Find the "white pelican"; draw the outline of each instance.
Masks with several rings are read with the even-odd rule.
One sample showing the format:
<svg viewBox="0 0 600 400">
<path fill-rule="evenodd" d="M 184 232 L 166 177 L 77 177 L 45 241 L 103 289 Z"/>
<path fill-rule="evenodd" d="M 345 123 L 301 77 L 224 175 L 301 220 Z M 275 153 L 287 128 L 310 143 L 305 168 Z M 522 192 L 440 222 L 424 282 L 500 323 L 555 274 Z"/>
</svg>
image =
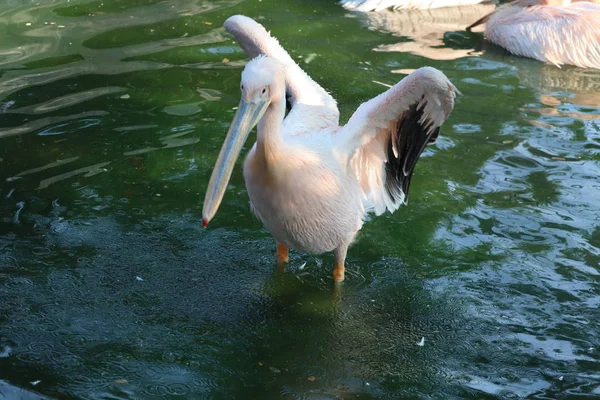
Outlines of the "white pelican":
<svg viewBox="0 0 600 400">
<path fill-rule="evenodd" d="M 252 60 L 246 65 L 241 77 L 241 100 L 211 176 L 203 207 L 203 223 L 205 227 L 216 214 L 242 146 L 257 123 L 257 140 L 245 160 L 243 172 L 252 210 L 277 241 L 277 260 L 280 265 L 288 261 L 288 248 L 314 254 L 333 251 L 335 255 L 334 281 L 339 282 L 344 279 L 344 265 L 348 247 L 361 227 L 367 212 L 372 211 L 378 215 L 387 210 L 393 211 L 406 202 L 410 180 L 416 163 L 425 146 L 437 138 L 441 125 L 448 117 L 453 108 L 456 89 L 443 73 L 427 66 L 414 72 L 385 92 L 360 106 L 343 128 L 338 126 L 339 114 L 335 100 L 299 67 L 264 27 L 248 17 L 234 16 L 225 21 L 225 26 Z M 292 105 L 286 118 L 286 95 Z"/>
<path fill-rule="evenodd" d="M 430 9 L 450 7 L 471 5 L 480 3 L 486 0 L 342 0 L 341 3 L 343 7 L 349 10 L 368 12 L 373 11 L 380 11 L 390 8 L 395 10 L 402 9 Z"/>
<path fill-rule="evenodd" d="M 590 1 L 552 0 L 517 0 L 500 7 L 495 11 L 472 24 L 467 30 L 481 24 L 486 23 L 485 34 L 488 40 L 514 54 L 552 63 L 558 66 L 562 64 L 568 64 L 586 68 L 600 68 L 600 4 Z"/>
</svg>

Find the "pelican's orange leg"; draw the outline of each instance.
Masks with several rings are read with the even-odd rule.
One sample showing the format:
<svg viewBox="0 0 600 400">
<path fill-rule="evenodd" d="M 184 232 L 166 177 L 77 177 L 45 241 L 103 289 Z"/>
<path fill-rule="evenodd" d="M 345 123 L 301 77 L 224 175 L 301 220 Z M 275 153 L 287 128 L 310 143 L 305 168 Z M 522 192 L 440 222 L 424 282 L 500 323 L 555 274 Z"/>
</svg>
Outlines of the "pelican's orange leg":
<svg viewBox="0 0 600 400">
<path fill-rule="evenodd" d="M 344 279 L 345 266 L 342 262 L 341 264 L 336 263 L 332 274 L 333 278 L 335 282 L 342 282 Z"/>
<path fill-rule="evenodd" d="M 332 274 L 333 278 L 336 283 L 342 282 L 344 280 L 345 266 L 345 260 L 348 246 L 343 246 L 336 249 L 334 255 L 335 253 L 335 264 L 334 269 Z"/>
<path fill-rule="evenodd" d="M 287 263 L 289 260 L 289 248 L 283 244 L 277 243 L 277 264 L 280 265 Z"/>
</svg>

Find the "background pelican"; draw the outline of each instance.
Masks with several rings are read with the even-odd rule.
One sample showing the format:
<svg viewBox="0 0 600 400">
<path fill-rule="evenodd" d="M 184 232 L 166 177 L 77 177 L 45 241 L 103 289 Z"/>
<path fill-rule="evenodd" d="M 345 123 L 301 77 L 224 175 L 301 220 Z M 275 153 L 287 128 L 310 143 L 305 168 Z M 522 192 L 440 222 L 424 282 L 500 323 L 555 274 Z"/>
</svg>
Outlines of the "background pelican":
<svg viewBox="0 0 600 400">
<path fill-rule="evenodd" d="M 395 9 L 430 9 L 478 4 L 486 0 L 342 0 L 341 3 L 344 8 L 351 10 L 367 12 L 372 11 L 380 11 L 388 8 Z"/>
<path fill-rule="evenodd" d="M 600 68 L 600 5 L 594 2 L 584 1 L 571 2 L 570 0 L 517 0 L 500 7 L 495 11 L 472 24 L 467 30 L 486 22 L 485 33 L 488 40 L 514 54 L 552 63 L 556 65 L 567 64 L 590 68 Z"/>
<path fill-rule="evenodd" d="M 257 138 L 244 163 L 244 178 L 253 211 L 276 239 L 278 264 L 288 262 L 288 247 L 314 254 L 335 251 L 334 281 L 344 280 L 344 264 L 348 247 L 361 227 L 366 213 L 372 211 L 378 215 L 387 210 L 393 211 L 406 201 L 410 180 L 416 163 L 425 146 L 437 138 L 441 125 L 448 117 L 453 107 L 456 89 L 440 71 L 427 67 L 419 69 L 385 92 L 360 106 L 344 127 L 338 127 L 339 114 L 336 103 L 330 95 L 306 74 L 260 24 L 245 16 L 233 16 L 224 23 L 251 59 L 241 74 L 241 100 L 211 176 L 203 206 L 203 226 L 207 225 L 217 212 L 241 148 L 253 127 L 258 123 Z M 286 118 L 286 94 L 291 104 L 291 109 Z"/>
</svg>

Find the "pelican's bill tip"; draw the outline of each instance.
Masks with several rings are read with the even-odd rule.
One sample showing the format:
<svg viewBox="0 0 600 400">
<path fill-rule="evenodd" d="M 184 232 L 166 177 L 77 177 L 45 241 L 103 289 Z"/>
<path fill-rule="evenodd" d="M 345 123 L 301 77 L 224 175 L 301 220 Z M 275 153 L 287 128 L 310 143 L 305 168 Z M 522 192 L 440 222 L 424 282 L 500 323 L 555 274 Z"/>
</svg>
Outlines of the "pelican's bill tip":
<svg viewBox="0 0 600 400">
<path fill-rule="evenodd" d="M 204 217 L 202 220 L 202 225 L 205 229 L 208 226 L 209 220 L 207 217 Z"/>
</svg>

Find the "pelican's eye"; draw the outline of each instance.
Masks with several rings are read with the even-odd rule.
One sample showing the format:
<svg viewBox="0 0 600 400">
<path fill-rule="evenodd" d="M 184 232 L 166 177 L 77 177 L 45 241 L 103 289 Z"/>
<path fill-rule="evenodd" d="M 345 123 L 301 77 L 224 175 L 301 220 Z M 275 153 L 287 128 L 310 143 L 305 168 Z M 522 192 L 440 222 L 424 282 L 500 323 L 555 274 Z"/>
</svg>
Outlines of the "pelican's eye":
<svg viewBox="0 0 600 400">
<path fill-rule="evenodd" d="M 266 92 L 266 88 L 263 88 L 262 90 L 262 94 L 265 94 Z"/>
</svg>

